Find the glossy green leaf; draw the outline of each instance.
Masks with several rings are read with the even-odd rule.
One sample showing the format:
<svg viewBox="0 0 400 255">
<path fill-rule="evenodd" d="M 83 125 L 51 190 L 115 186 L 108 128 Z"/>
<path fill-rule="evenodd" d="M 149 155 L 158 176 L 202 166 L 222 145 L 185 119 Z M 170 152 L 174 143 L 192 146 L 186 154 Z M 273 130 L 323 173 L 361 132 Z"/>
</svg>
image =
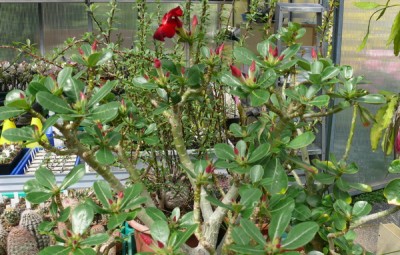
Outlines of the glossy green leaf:
<svg viewBox="0 0 400 255">
<path fill-rule="evenodd" d="M 384 195 L 386 198 L 389 204 L 400 206 L 400 179 L 396 179 L 391 181 L 386 185 L 386 186 L 384 190 Z"/>
<path fill-rule="evenodd" d="M 312 100 L 308 102 L 308 104 L 321 108 L 327 106 L 329 104 L 330 98 L 328 95 L 320 95 L 322 96 L 318 96 L 313 99 Z"/>
<path fill-rule="evenodd" d="M 50 246 L 45 248 L 39 252 L 39 255 L 70 255 L 71 251 L 71 249 L 72 248 L 63 246 L 57 245 L 53 246 Z"/>
<path fill-rule="evenodd" d="M 315 135 L 310 131 L 306 132 L 304 132 L 304 133 L 294 138 L 288 145 L 289 148 L 294 149 L 299 149 L 307 146 L 311 144 L 315 139 Z"/>
<path fill-rule="evenodd" d="M 356 101 L 369 104 L 382 104 L 386 103 L 386 100 L 384 96 L 380 94 L 370 94 L 366 95 L 356 99 Z"/>
<path fill-rule="evenodd" d="M 250 238 L 248 235 L 243 235 L 243 232 L 242 227 L 238 226 L 236 227 L 234 227 L 231 234 L 232 234 L 232 238 L 235 243 L 239 245 L 248 245 L 251 239 Z"/>
<path fill-rule="evenodd" d="M 185 230 L 186 231 L 181 232 L 177 232 L 179 233 L 178 235 L 177 242 L 175 242 L 173 246 L 175 248 L 173 249 L 178 249 L 182 245 L 193 235 L 197 228 L 198 224 L 192 224 L 194 225 L 187 226 Z"/>
<path fill-rule="evenodd" d="M 72 77 L 73 68 L 71 67 L 64 67 L 59 73 L 57 77 L 57 82 L 60 87 L 64 87 L 69 79 Z"/>
<path fill-rule="evenodd" d="M 71 215 L 72 230 L 74 234 L 78 234 L 82 235 L 87 229 L 93 221 L 94 215 L 93 209 L 89 206 L 85 204 L 81 204 L 74 208 L 74 209 Z"/>
<path fill-rule="evenodd" d="M 72 99 L 73 102 L 75 102 L 80 99 L 80 93 L 83 92 L 83 91 L 85 87 L 85 83 L 80 80 L 71 77 L 67 79 L 67 80 L 63 87 L 63 90 L 67 97 L 71 99 Z"/>
<path fill-rule="evenodd" d="M 311 211 L 309 207 L 303 204 L 299 204 L 298 206 L 297 204 L 293 212 L 293 218 L 297 219 L 298 220 L 303 221 L 308 220 L 311 216 Z"/>
<path fill-rule="evenodd" d="M 255 183 L 259 181 L 263 178 L 264 172 L 264 170 L 262 166 L 260 165 L 254 165 L 250 170 L 250 179 L 252 183 Z"/>
<path fill-rule="evenodd" d="M 83 245 L 87 245 L 91 246 L 95 245 L 99 245 L 107 242 L 109 238 L 109 235 L 106 233 L 98 233 L 100 234 L 95 234 L 90 236 L 82 241 L 80 244 Z"/>
<path fill-rule="evenodd" d="M 130 204 L 129 202 L 136 198 L 140 195 L 144 188 L 142 184 L 135 184 L 126 188 L 124 192 L 123 191 L 124 196 L 121 202 L 121 209 L 132 209 L 130 208 L 126 208 L 127 205 Z"/>
<path fill-rule="evenodd" d="M 46 168 L 42 166 L 40 167 L 35 172 L 35 177 L 40 184 L 50 190 L 52 190 L 55 186 L 56 188 L 56 180 L 54 175 L 53 172 Z"/>
<path fill-rule="evenodd" d="M 243 230 L 243 232 L 259 244 L 261 245 L 265 245 L 266 243 L 266 241 L 264 237 L 261 233 L 259 229 L 254 223 L 249 220 L 245 219 L 241 219 L 240 222 L 240 224 Z"/>
<path fill-rule="evenodd" d="M 319 228 L 318 224 L 314 222 L 303 222 L 296 225 L 292 228 L 288 234 L 287 238 L 282 241 L 282 246 L 286 249 L 291 250 L 299 248 L 305 245 L 311 241 L 314 237 L 317 232 L 318 232 Z"/>
<path fill-rule="evenodd" d="M 157 221 L 155 221 L 150 227 L 150 231 L 151 235 L 154 240 L 159 241 L 165 245 L 167 243 L 170 233 L 170 232 L 167 221 L 159 220 Z"/>
<path fill-rule="evenodd" d="M 352 215 L 359 217 L 367 215 L 371 212 L 372 208 L 372 207 L 368 202 L 364 201 L 357 201 L 354 205 L 352 209 Z"/>
<path fill-rule="evenodd" d="M 270 86 L 275 84 L 277 79 L 277 75 L 274 69 L 270 68 L 268 69 L 262 73 L 260 77 L 258 78 L 257 83 L 258 84 L 262 87 L 260 88 L 264 88 L 264 89 Z"/>
<path fill-rule="evenodd" d="M 93 184 L 93 188 L 97 198 L 102 203 L 104 207 L 109 208 L 109 199 L 112 199 L 112 195 L 110 186 L 109 185 L 106 181 L 100 180 L 98 181 L 97 181 Z"/>
<path fill-rule="evenodd" d="M 344 201 L 340 199 L 338 200 L 336 200 L 333 206 L 336 212 L 347 218 L 350 218 L 352 210 L 351 206 Z"/>
<path fill-rule="evenodd" d="M 85 168 L 83 164 L 78 164 L 80 165 L 75 166 L 67 175 L 64 179 L 60 187 L 60 190 L 62 190 L 66 189 L 75 184 L 80 180 L 82 179 L 82 178 L 85 174 Z"/>
<path fill-rule="evenodd" d="M 111 102 L 97 107 L 90 111 L 90 116 L 87 118 L 89 118 L 96 121 L 96 120 L 104 123 L 113 120 L 118 114 L 118 110 L 120 106 L 120 102 Z"/>
<path fill-rule="evenodd" d="M 361 183 L 348 183 L 349 186 L 354 189 L 359 190 L 363 192 L 370 192 L 372 191 L 372 187 L 369 185 Z"/>
<path fill-rule="evenodd" d="M 40 91 L 44 91 L 50 93 L 51 93 L 51 89 L 50 91 L 42 82 L 35 81 L 33 81 L 29 83 L 27 90 L 29 93 L 30 94 L 34 96 Z"/>
<path fill-rule="evenodd" d="M 205 198 L 209 201 L 214 205 L 219 206 L 221 207 L 229 210 L 233 210 L 232 206 L 229 204 L 224 204 L 223 202 L 212 196 L 208 196 Z"/>
<path fill-rule="evenodd" d="M 388 170 L 390 174 L 391 173 L 400 173 L 400 159 L 395 159 L 397 160 L 393 160 L 390 165 Z"/>
<path fill-rule="evenodd" d="M 396 16 L 393 22 L 390 35 L 389 38 L 387 42 L 387 46 L 391 44 L 393 41 L 394 47 L 394 55 L 397 56 L 399 55 L 400 49 L 400 11 L 399 11 Z"/>
<path fill-rule="evenodd" d="M 260 255 L 265 255 L 264 247 L 260 246 L 253 247 L 246 245 L 247 246 L 239 245 L 233 244 L 235 245 L 232 245 L 228 248 L 231 250 L 238 253 L 239 254 L 243 254 Z"/>
<path fill-rule="evenodd" d="M 68 219 L 70 215 L 71 209 L 71 207 L 69 206 L 67 207 L 61 212 L 59 217 L 57 219 L 58 222 L 66 222 Z M 56 212 L 55 214 L 57 214 Z"/>
<path fill-rule="evenodd" d="M 242 86 L 242 84 L 239 80 L 230 73 L 223 73 L 220 79 L 222 83 L 232 87 L 238 87 Z"/>
<path fill-rule="evenodd" d="M 321 74 L 322 78 L 322 81 L 326 81 L 327 80 L 335 77 L 340 73 L 340 69 L 336 67 L 332 66 L 329 66 L 323 70 Z"/>
<path fill-rule="evenodd" d="M 254 163 L 264 158 L 270 154 L 270 144 L 261 144 L 253 151 L 251 153 L 248 159 L 248 163 Z"/>
<path fill-rule="evenodd" d="M 0 108 L 0 120 L 4 120 L 15 117 L 21 115 L 27 111 L 25 110 L 14 107 L 3 106 L 1 107 Z"/>
<path fill-rule="evenodd" d="M 43 124 L 42 130 L 43 130 L 44 133 L 45 131 L 56 123 L 57 123 L 57 122 L 60 117 L 61 116 L 55 115 L 53 115 L 47 119 L 46 120 Z"/>
<path fill-rule="evenodd" d="M 266 170 L 264 176 L 265 180 L 264 178 L 261 182 L 261 185 L 265 187 L 270 194 L 281 194 L 285 193 L 288 187 L 288 179 L 287 175 L 282 166 L 278 158 L 273 158 L 264 169 Z"/>
<path fill-rule="evenodd" d="M 108 229 L 112 229 L 117 228 L 117 227 L 122 225 L 129 215 L 128 213 L 112 213 L 108 219 L 107 227 Z"/>
<path fill-rule="evenodd" d="M 226 144 L 216 144 L 214 147 L 215 154 L 219 159 L 228 160 L 234 160 L 235 158 L 234 150 L 230 145 Z"/>
<path fill-rule="evenodd" d="M 250 66 L 253 60 L 261 64 L 263 64 L 262 63 L 252 51 L 246 48 L 242 47 L 235 47 L 233 52 L 235 59 L 239 60 L 240 62 L 245 64 Z"/>
<path fill-rule="evenodd" d="M 264 40 L 266 41 L 263 41 L 257 44 L 257 51 L 259 52 L 261 56 L 265 57 L 269 55 L 269 50 L 270 46 L 272 46 L 270 41 L 268 40 Z"/>
<path fill-rule="evenodd" d="M 280 211 L 279 213 L 273 214 L 270 222 L 268 231 L 270 239 L 273 240 L 280 238 L 289 224 L 292 216 L 292 212 L 288 212 Z"/>
<path fill-rule="evenodd" d="M 91 248 L 80 248 L 76 249 L 73 253 L 73 255 L 97 255 L 97 253 Z"/>
<path fill-rule="evenodd" d="M 239 191 L 240 197 L 240 204 L 244 205 L 248 208 L 251 207 L 259 201 L 262 195 L 262 193 L 260 189 L 254 188 L 245 188 L 247 189 L 242 189 Z"/>
<path fill-rule="evenodd" d="M 107 96 L 118 83 L 118 81 L 114 80 L 116 81 L 108 81 L 95 93 L 93 95 L 90 99 L 88 103 L 88 107 L 92 107 L 93 106 L 99 102 Z"/>
<path fill-rule="evenodd" d="M 73 113 L 73 111 L 70 107 L 67 102 L 60 98 L 50 93 L 41 91 L 37 93 L 36 98 L 39 104 L 41 105 L 46 109 L 47 109 L 56 113 L 60 113 L 64 114 Z"/>
<path fill-rule="evenodd" d="M 105 147 L 103 147 L 96 151 L 95 156 L 96 159 L 100 164 L 109 165 L 115 162 L 115 158 L 111 150 Z"/>
<path fill-rule="evenodd" d="M 284 49 L 280 55 L 282 56 L 283 54 L 285 57 L 285 59 L 291 58 L 293 56 L 297 54 L 301 47 L 301 44 L 297 44 L 298 43 L 291 45 L 291 46 Z"/>
<path fill-rule="evenodd" d="M 333 184 L 335 180 L 336 176 L 329 174 L 323 173 L 319 173 L 314 176 L 315 180 L 316 180 L 323 184 L 328 185 Z"/>
<path fill-rule="evenodd" d="M 35 204 L 39 204 L 44 202 L 51 198 L 53 194 L 48 191 L 33 191 L 26 194 L 26 199 L 30 202 Z"/>
<path fill-rule="evenodd" d="M 16 128 L 10 129 L 5 130 L 2 134 L 3 137 L 4 135 L 4 138 L 12 142 L 14 142 L 29 141 L 34 140 L 34 133 L 33 128 L 29 126 L 29 127 Z"/>
<path fill-rule="evenodd" d="M 137 77 L 133 79 L 132 82 L 134 86 L 143 89 L 154 89 L 158 88 L 158 85 L 148 82 L 148 80 L 146 78 L 142 77 Z"/>
<path fill-rule="evenodd" d="M 269 100 L 270 94 L 267 90 L 262 89 L 258 89 L 252 91 L 249 96 L 251 102 L 251 106 L 256 107 L 260 106 L 267 102 Z"/>
</svg>

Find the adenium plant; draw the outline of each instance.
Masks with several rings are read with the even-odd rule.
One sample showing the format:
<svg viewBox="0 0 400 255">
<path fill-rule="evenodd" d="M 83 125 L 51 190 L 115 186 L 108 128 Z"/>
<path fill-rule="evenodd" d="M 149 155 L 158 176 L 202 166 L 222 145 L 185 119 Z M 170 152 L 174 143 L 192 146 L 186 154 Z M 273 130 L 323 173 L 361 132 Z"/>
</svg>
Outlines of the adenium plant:
<svg viewBox="0 0 400 255">
<path fill-rule="evenodd" d="M 318 251 L 331 254 L 365 254 L 363 248 L 353 242 L 355 237 L 353 229 L 368 220 L 386 215 L 399 209 L 399 186 L 396 181 L 389 184 L 385 190 L 389 202 L 398 206 L 369 216 L 371 205 L 362 201 L 353 204 L 349 191 L 354 188 L 365 192 L 372 191 L 368 185 L 350 182 L 345 178 L 360 171 L 355 162 L 347 162 L 358 114 L 363 122 L 375 120 L 364 105 L 386 103 L 388 98 L 380 94 L 372 94 L 359 87 L 363 77 L 354 76 L 351 66 L 339 66 L 313 52 L 311 61 L 304 59 L 299 53 L 302 46 L 295 41 L 305 30 L 294 23 L 257 45 L 257 54 L 241 46 L 233 47 L 233 59 L 229 59 L 222 43 L 216 50 L 200 44 L 201 37 L 192 37 L 180 19 L 185 14 L 179 6 L 165 14 L 153 37 L 158 42 L 179 35 L 188 50 L 188 59 L 178 61 L 167 54 L 155 56 L 148 61 L 145 71 L 131 79 L 124 79 L 118 76 L 105 77 L 110 62 L 116 65 L 122 53 L 110 47 L 99 47 L 99 41 L 80 44 L 71 58 L 76 64 L 64 64 L 62 70 L 55 76 L 36 76 L 29 84 L 26 90 L 19 92 L 24 97 L 15 97 L 0 109 L 0 119 L 5 120 L 28 112 L 43 121 L 43 131 L 52 125 L 60 131 L 65 148 L 54 148 L 41 139 L 43 133 L 30 126 L 8 130 L 3 134 L 6 139 L 15 142 L 38 142 L 46 149 L 61 155 L 76 154 L 105 180 L 94 182 L 93 188 L 96 198 L 83 201 L 73 210 L 62 207 L 60 193 L 79 181 L 85 173 L 83 166 L 76 166 L 59 185 L 50 169 L 40 168 L 35 174 L 35 178 L 27 182 L 24 188 L 28 200 L 35 203 L 51 200 L 51 213 L 54 221 L 41 224 L 41 230 L 53 237 L 59 243 L 44 250 L 40 254 L 102 254 L 97 247 L 127 220 L 138 219 L 149 227 L 150 235 L 139 234 L 153 249 L 155 254 L 303 254 L 310 251 Z M 157 209 L 150 183 L 145 181 L 146 171 L 138 168 L 140 148 L 157 144 L 156 135 L 164 126 L 168 127 L 179 162 L 172 170 L 181 172 L 193 194 L 191 209 L 183 214 L 183 208 L 176 208 L 169 213 Z M 230 125 L 224 133 L 224 142 L 214 144 L 209 148 L 198 148 L 207 151 L 209 157 L 189 155 L 185 138 L 194 128 L 185 128 L 189 107 L 197 104 L 203 106 L 217 99 L 212 92 L 214 87 L 220 88 L 226 96 L 235 98 L 241 121 Z M 345 153 L 340 159 L 331 154 L 329 160 L 309 157 L 307 149 L 316 139 L 317 125 L 326 117 L 347 109 L 353 110 L 353 118 Z M 95 213 L 108 215 L 107 234 L 90 235 L 88 230 Z M 113 173 L 110 167 L 117 164 L 129 172 L 128 186 L 122 183 Z M 138 93 L 148 101 L 150 109 L 138 109 L 138 103 L 129 91 Z M 250 121 L 244 113 L 248 107 L 259 108 L 260 114 L 256 120 Z M 34 110 L 32 106 L 35 102 L 55 114 L 47 117 Z M 55 234 L 56 222 L 66 222 L 65 236 Z M 192 248 L 184 243 L 193 235 L 198 239 L 198 247 Z M 223 189 L 218 178 L 218 171 L 228 178 L 228 185 Z M 283 40 L 288 47 L 281 52 L 277 52 L 276 39 Z M 201 25 L 196 16 L 193 20 L 192 30 Z M 305 80 L 295 81 L 299 73 Z M 127 94 L 117 93 L 122 86 Z M 129 50 L 123 58 L 129 58 Z M 243 64 L 250 68 L 238 68 Z M 169 173 L 164 172 L 165 181 Z"/>
</svg>

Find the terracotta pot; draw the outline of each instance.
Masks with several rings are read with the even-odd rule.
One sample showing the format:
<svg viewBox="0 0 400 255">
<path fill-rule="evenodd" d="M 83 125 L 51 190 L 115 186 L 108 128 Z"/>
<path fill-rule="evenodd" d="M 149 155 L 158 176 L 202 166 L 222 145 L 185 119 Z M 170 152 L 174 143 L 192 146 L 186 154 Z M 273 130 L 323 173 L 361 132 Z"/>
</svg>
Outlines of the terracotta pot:
<svg viewBox="0 0 400 255">
<path fill-rule="evenodd" d="M 150 246 L 154 243 L 152 237 L 151 237 L 149 228 L 146 226 L 141 224 L 134 220 L 130 220 L 132 221 L 128 221 L 129 226 L 135 229 L 134 234 L 136 245 L 136 249 L 138 253 L 141 252 L 154 252 L 154 250 Z M 193 235 L 187 240 L 186 244 L 191 247 L 193 248 L 197 247 L 198 243 L 198 242 L 197 238 Z"/>
</svg>

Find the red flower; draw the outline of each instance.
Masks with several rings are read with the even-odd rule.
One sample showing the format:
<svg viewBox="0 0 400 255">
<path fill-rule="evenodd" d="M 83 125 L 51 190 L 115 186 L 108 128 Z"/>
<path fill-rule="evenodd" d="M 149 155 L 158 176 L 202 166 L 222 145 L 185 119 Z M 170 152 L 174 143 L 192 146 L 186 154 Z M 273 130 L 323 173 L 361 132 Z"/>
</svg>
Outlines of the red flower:
<svg viewBox="0 0 400 255">
<path fill-rule="evenodd" d="M 212 174 L 214 172 L 215 168 L 213 165 L 214 164 L 210 164 L 205 168 L 205 172 L 208 174 Z"/>
<path fill-rule="evenodd" d="M 95 39 L 91 47 L 92 52 L 95 52 L 97 49 L 97 42 Z"/>
<path fill-rule="evenodd" d="M 162 19 L 161 24 L 156 31 L 153 36 L 154 40 L 165 41 L 166 36 L 168 38 L 172 38 L 176 33 L 176 29 L 182 27 L 182 23 L 179 19 L 178 17 L 183 16 L 183 12 L 181 8 L 179 6 L 175 8 L 174 8 L 164 15 Z"/>
<path fill-rule="evenodd" d="M 400 152 L 400 130 L 399 128 L 397 135 L 395 139 L 395 152 L 399 154 Z"/>
<path fill-rule="evenodd" d="M 276 58 L 278 55 L 278 51 L 277 47 L 273 48 L 271 45 L 269 48 L 269 54 Z"/>
<path fill-rule="evenodd" d="M 161 67 L 161 61 L 159 59 L 155 58 L 154 61 L 154 67 L 157 69 Z"/>
<path fill-rule="evenodd" d="M 192 19 L 192 28 L 190 29 L 195 30 L 198 24 L 198 19 L 196 15 L 194 15 Z"/>
<path fill-rule="evenodd" d="M 216 54 L 220 56 L 221 55 L 224 48 L 224 44 L 222 43 L 215 51 Z"/>
</svg>

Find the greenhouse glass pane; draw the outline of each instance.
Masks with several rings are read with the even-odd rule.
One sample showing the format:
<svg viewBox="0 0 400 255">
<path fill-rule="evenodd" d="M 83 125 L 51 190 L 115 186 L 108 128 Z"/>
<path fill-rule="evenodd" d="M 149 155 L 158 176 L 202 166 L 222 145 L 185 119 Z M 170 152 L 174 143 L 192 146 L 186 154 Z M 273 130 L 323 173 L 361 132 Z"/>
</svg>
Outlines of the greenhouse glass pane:
<svg viewBox="0 0 400 255">
<path fill-rule="evenodd" d="M 21 42 L 25 43 L 28 38 L 32 44 L 39 44 L 38 19 L 38 8 L 37 4 L 28 3 L 26 4 L 0 4 L 0 15 L 2 22 L 0 22 L 0 45 L 10 45 L 16 42 Z M 0 49 L 0 60 L 5 60 L 12 61 L 17 54 L 13 51 L 8 49 Z"/>
<path fill-rule="evenodd" d="M 359 9 L 354 6 L 354 0 L 346 0 L 344 8 L 343 37 L 341 64 L 351 65 L 354 69 L 356 75 L 364 75 L 366 83 L 361 87 L 375 93 L 381 90 L 389 90 L 395 92 L 399 92 L 400 77 L 400 58 L 394 57 L 392 47 L 386 47 L 386 41 L 389 36 L 392 22 L 396 14 L 395 10 L 388 10 L 382 19 L 378 21 L 373 21 L 371 28 L 371 32 L 366 48 L 359 52 L 357 50 L 366 32 L 369 18 L 372 12 Z M 363 127 L 358 119 L 357 125 L 355 133 L 353 146 L 350 155 L 349 162 L 353 161 L 359 164 L 360 172 L 351 178 L 353 181 L 363 182 L 373 185 L 377 185 L 382 184 L 391 178 L 396 177 L 393 175 L 387 175 L 387 167 L 393 158 L 392 154 L 386 158 L 381 151 L 380 146 L 377 152 L 371 152 L 370 139 L 370 128 Z M 352 110 L 350 109 L 337 115 L 334 122 L 333 131 L 333 138 L 331 142 L 331 147 L 337 158 L 341 158 L 344 152 L 349 130 L 351 120 Z M 387 0 L 375 0 L 380 4 L 385 5 Z M 378 107 L 367 107 L 375 113 Z"/>
<path fill-rule="evenodd" d="M 120 41 L 123 47 L 131 47 L 133 42 L 134 31 L 136 26 L 137 13 L 135 8 L 136 4 L 132 3 L 119 3 L 113 21 L 113 27 L 117 29 L 111 32 L 111 40 L 114 42 Z M 107 30 L 107 14 L 110 10 L 110 7 L 108 3 L 95 3 L 96 9 L 95 7 L 94 15 L 97 22 L 102 28 L 103 32 Z M 94 31 L 96 33 L 100 33 L 99 26 L 93 21 Z"/>
<path fill-rule="evenodd" d="M 88 16 L 86 10 L 86 5 L 82 3 L 42 3 L 43 8 L 44 20 L 43 18 L 44 26 L 44 38 L 45 52 L 48 53 L 55 48 L 61 46 L 66 39 L 74 37 L 79 38 L 86 32 L 88 32 Z"/>
</svg>

